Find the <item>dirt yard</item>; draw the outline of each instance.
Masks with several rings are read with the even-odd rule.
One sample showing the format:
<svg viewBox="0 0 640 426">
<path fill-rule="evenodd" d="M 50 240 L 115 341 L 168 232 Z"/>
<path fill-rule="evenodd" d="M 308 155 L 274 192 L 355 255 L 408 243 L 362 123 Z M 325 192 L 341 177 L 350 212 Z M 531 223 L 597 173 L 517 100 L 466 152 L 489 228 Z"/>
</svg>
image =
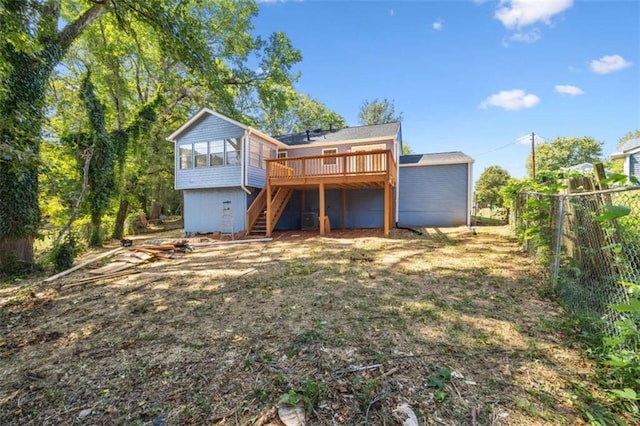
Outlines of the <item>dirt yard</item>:
<svg viewBox="0 0 640 426">
<path fill-rule="evenodd" d="M 17 282 L 0 285 L 0 425 L 26 424 L 255 425 L 280 425 L 278 406 L 305 412 L 307 425 L 402 425 L 393 410 L 406 403 L 421 425 L 505 425 L 586 424 L 579 411 L 593 371 L 578 347 L 562 330 L 571 329 L 560 307 L 542 296 L 548 294 L 545 273 L 521 252 L 506 228 L 486 228 L 473 235 L 466 229 L 427 229 L 422 236 L 395 229 L 389 239 L 377 231 L 335 232 L 322 239 L 314 233 L 292 232 L 276 235 L 273 242 L 201 247 L 179 258 L 148 263 L 135 268 L 140 273 L 83 284 L 76 282 L 88 275 L 85 268 L 50 284 Z"/>
</svg>

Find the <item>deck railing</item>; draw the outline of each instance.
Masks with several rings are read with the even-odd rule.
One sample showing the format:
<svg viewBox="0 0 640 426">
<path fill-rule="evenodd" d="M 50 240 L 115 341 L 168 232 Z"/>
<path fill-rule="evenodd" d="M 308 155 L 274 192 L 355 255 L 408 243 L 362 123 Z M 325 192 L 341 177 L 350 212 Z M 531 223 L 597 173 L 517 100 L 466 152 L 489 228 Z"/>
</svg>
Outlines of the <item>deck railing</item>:
<svg viewBox="0 0 640 426">
<path fill-rule="evenodd" d="M 267 178 L 288 179 L 333 177 L 340 176 L 386 176 L 394 183 L 396 179 L 396 164 L 390 150 L 381 150 L 377 151 L 367 151 L 347 153 L 274 159 L 267 160 Z"/>
</svg>

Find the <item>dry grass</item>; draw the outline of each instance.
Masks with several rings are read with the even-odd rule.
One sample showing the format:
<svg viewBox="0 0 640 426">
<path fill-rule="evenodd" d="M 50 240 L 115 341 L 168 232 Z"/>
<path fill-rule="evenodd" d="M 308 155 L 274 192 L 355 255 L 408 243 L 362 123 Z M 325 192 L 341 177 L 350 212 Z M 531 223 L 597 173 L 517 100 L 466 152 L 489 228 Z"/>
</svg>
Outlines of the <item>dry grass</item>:
<svg viewBox="0 0 640 426">
<path fill-rule="evenodd" d="M 144 265 L 140 274 L 83 285 L 72 285 L 84 272 L 73 273 L 53 286 L 4 284 L 0 289 L 0 363 L 0 424 L 279 424 L 273 408 L 284 393 L 306 405 L 308 424 L 393 425 L 392 410 L 404 401 L 414 410 L 421 424 L 502 425 L 583 424 L 576 389 L 587 387 L 592 368 L 562 331 L 562 310 L 539 295 L 547 286 L 543 272 L 521 252 L 505 228 L 481 228 L 475 236 L 463 228 L 450 230 L 428 229 L 423 237 L 396 230 L 391 237 L 319 237 L 313 234 L 282 234 L 275 242 L 205 247 L 179 259 Z"/>
</svg>

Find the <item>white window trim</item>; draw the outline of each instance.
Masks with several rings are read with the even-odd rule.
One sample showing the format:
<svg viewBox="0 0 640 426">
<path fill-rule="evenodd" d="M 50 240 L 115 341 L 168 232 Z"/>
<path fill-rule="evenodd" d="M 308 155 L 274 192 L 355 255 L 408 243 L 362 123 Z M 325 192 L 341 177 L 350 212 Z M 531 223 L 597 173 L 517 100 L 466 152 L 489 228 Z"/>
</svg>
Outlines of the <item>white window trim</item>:
<svg viewBox="0 0 640 426">
<path fill-rule="evenodd" d="M 337 164 L 337 158 L 333 157 L 335 158 L 323 158 L 322 165 L 325 166 L 333 166 Z M 338 148 L 334 147 L 335 148 L 328 148 L 322 149 L 322 155 L 331 155 L 338 154 Z"/>
</svg>

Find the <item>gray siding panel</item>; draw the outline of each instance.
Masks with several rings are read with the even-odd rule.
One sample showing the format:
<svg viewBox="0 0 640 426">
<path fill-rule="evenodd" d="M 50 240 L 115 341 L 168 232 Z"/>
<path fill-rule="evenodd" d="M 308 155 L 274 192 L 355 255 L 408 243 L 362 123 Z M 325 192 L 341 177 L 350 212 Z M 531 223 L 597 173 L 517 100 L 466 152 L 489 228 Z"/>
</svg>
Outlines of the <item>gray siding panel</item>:
<svg viewBox="0 0 640 426">
<path fill-rule="evenodd" d="M 314 146 L 312 145 L 308 147 L 288 150 L 288 158 L 305 156 L 322 155 L 322 149 L 337 148 L 339 154 L 352 152 L 351 151 L 352 146 L 361 146 L 385 144 L 387 149 L 393 150 L 393 141 L 374 141 L 376 142 L 358 143 L 350 144 L 346 144 L 331 146 Z"/>
<path fill-rule="evenodd" d="M 222 187 L 236 187 L 240 185 L 241 181 L 241 167 L 237 165 L 194 169 L 180 170 L 178 166 L 179 162 L 179 146 L 183 144 L 189 144 L 197 142 L 204 142 L 227 138 L 242 137 L 244 134 L 244 129 L 234 124 L 220 118 L 207 114 L 191 126 L 176 142 L 174 156 L 176 178 L 175 179 L 175 188 L 179 190 L 182 189 L 192 189 Z"/>
<path fill-rule="evenodd" d="M 234 231 L 238 232 L 246 229 L 245 223 L 246 215 L 246 211 L 245 206 L 247 205 L 246 194 L 241 188 L 231 188 L 227 189 L 191 190 L 184 191 L 184 231 L 190 233 L 204 233 L 222 231 L 222 210 L 224 201 L 231 201 L 234 226 Z"/>
<path fill-rule="evenodd" d="M 346 219 L 345 228 L 382 228 L 384 221 L 384 190 L 346 190 Z M 301 207 L 300 191 L 295 192 L 278 223 L 278 229 L 300 229 L 301 223 L 301 212 L 313 212 L 319 215 L 319 190 L 306 190 L 305 195 L 305 205 Z M 325 195 L 325 214 L 329 217 L 331 229 L 341 229 L 342 196 L 340 190 L 326 190 Z"/>
<path fill-rule="evenodd" d="M 241 185 L 241 166 L 237 165 L 232 166 L 225 166 L 202 168 L 183 170 L 177 170 L 175 189 L 179 190 L 186 189 L 197 189 L 219 187 L 236 187 Z"/>
<path fill-rule="evenodd" d="M 400 167 L 399 184 L 399 208 L 398 223 L 402 226 L 459 226 L 467 223 L 468 205 L 468 164 L 457 164 L 455 165 L 444 165 L 413 167 Z"/>
<path fill-rule="evenodd" d="M 634 176 L 640 178 L 640 151 L 639 153 L 635 153 L 630 155 L 629 162 L 629 174 L 630 176 Z"/>
<path fill-rule="evenodd" d="M 249 161 L 251 149 L 251 145 L 257 143 L 262 143 L 274 148 L 277 149 L 276 145 L 268 141 L 267 141 L 256 135 L 252 134 L 248 139 L 246 148 L 247 154 L 245 158 L 247 159 L 246 166 L 247 164 L 247 186 L 262 188 L 266 186 L 266 170 L 258 167 L 251 166 Z"/>
</svg>

